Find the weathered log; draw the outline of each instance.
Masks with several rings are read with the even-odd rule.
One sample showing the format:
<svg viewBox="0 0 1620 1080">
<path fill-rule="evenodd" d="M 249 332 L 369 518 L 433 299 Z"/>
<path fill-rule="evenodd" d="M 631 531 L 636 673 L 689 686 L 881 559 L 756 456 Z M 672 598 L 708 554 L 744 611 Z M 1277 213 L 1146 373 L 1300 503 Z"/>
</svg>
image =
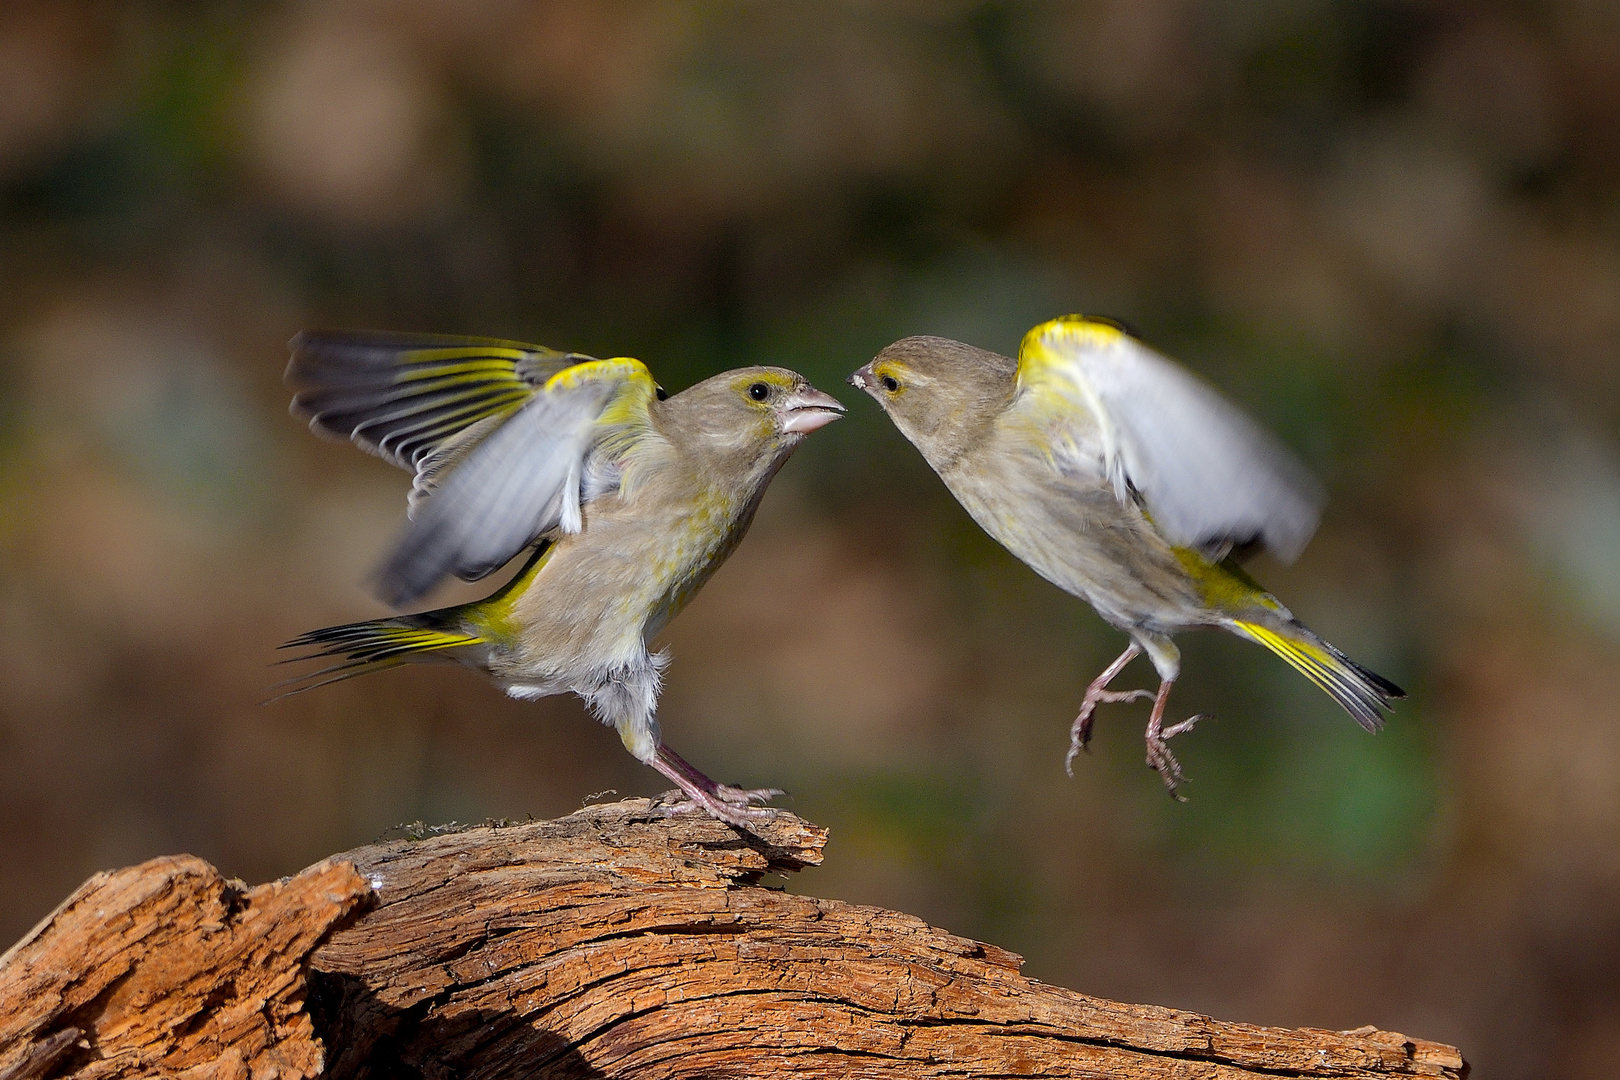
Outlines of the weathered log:
<svg viewBox="0 0 1620 1080">
<path fill-rule="evenodd" d="M 22 1080 L 71 1075 L 91 1078 L 161 1074 L 230 1077 L 300 1077 L 318 1075 L 324 1055 L 306 1007 L 306 972 L 310 954 L 335 924 L 370 900 L 370 890 L 351 865 L 329 859 L 287 880 L 250 889 L 225 879 L 203 860 L 181 856 L 156 859 L 131 869 L 96 874 L 0 958 L 0 1080 Z"/>
<path fill-rule="evenodd" d="M 703 816 L 672 816 L 648 799 L 589 807 L 558 821 L 478 828 L 372 845 L 329 859 L 290 879 L 248 890 L 192 857 L 168 858 L 91 879 L 0 960 L 0 1080 L 158 1075 L 292 1080 L 297 1077 L 848 1077 L 1023 1076 L 1196 1077 L 1464 1077 L 1468 1067 L 1454 1048 L 1369 1028 L 1346 1032 L 1258 1027 L 1166 1008 L 1114 1003 L 1026 979 L 1013 953 L 945 933 L 899 912 L 788 894 L 760 880 L 821 862 L 826 833 L 786 812 L 748 835 Z"/>
</svg>

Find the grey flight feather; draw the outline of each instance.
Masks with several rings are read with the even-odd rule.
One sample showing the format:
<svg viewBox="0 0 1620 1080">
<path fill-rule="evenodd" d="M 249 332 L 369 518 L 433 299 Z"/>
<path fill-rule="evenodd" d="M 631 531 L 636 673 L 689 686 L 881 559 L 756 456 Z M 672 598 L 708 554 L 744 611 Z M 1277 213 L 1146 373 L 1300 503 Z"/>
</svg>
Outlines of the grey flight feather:
<svg viewBox="0 0 1620 1080">
<path fill-rule="evenodd" d="M 1108 478 L 1123 501 L 1132 489 L 1139 493 L 1155 525 L 1171 543 L 1221 555 L 1232 545 L 1260 541 L 1281 560 L 1291 563 L 1305 547 L 1318 523 L 1323 496 L 1318 484 L 1291 453 L 1206 383 L 1131 337 L 1122 335 L 1103 343 L 1046 342 L 1056 355 L 1073 363 L 1069 373 L 1083 391 L 1088 388 L 1101 409 Z"/>
<path fill-rule="evenodd" d="M 348 440 L 391 463 L 416 473 L 407 509 L 413 515 L 441 477 L 514 412 L 533 397 L 554 373 L 594 358 L 501 339 L 385 332 L 317 331 L 298 334 L 291 342 L 287 380 L 302 386 L 292 401 L 291 412 L 307 419 L 315 433 Z"/>
<path fill-rule="evenodd" d="M 548 531 L 577 532 L 581 526 L 581 487 L 586 458 L 595 442 L 595 421 L 619 385 L 610 382 L 587 381 L 566 390 L 549 392 L 532 400 L 490 434 L 445 475 L 431 496 L 418 504 L 416 514 L 378 576 L 382 598 L 396 608 L 416 600 L 448 572 L 470 581 L 487 576 Z"/>
<path fill-rule="evenodd" d="M 414 602 L 449 572 L 471 581 L 487 576 L 548 531 L 578 532 L 583 501 L 616 488 L 613 463 L 595 461 L 596 419 L 621 384 L 613 380 L 586 379 L 546 391 L 547 381 L 558 372 L 594 358 L 496 339 L 364 332 L 312 332 L 293 338 L 287 378 L 300 386 L 291 408 L 318 433 L 347 440 L 416 474 L 409 502 L 411 522 L 378 575 L 382 598 L 396 608 Z"/>
</svg>

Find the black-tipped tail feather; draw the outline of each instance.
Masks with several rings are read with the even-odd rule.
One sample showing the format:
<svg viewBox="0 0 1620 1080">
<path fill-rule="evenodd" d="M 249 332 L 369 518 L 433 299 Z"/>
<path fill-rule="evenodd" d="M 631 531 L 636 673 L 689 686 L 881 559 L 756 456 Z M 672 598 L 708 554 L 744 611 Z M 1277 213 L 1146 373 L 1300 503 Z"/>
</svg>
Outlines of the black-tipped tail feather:
<svg viewBox="0 0 1620 1080">
<path fill-rule="evenodd" d="M 274 700 L 361 675 L 397 666 L 412 660 L 425 659 L 422 654 L 481 644 L 483 639 L 437 625 L 436 612 L 353 623 L 310 631 L 284 644 L 280 648 L 300 648 L 314 651 L 280 661 L 284 664 L 328 658 L 342 658 L 339 662 L 277 684 L 275 688 L 290 687 L 269 700 Z"/>
<path fill-rule="evenodd" d="M 1392 709 L 1393 701 L 1407 696 L 1399 686 L 1351 660 L 1336 648 L 1296 623 L 1281 630 L 1252 622 L 1237 621 L 1233 625 L 1237 632 L 1270 649 L 1330 695 L 1367 731 L 1376 732 L 1383 727 L 1383 713 Z"/>
</svg>

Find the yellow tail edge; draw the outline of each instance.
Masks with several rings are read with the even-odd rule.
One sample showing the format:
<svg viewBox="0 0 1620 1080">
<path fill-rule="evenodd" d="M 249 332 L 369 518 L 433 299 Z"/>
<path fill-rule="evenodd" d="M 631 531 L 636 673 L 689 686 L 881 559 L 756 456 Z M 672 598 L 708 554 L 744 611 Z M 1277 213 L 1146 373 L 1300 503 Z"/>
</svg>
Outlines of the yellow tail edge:
<svg viewBox="0 0 1620 1080">
<path fill-rule="evenodd" d="M 361 675 L 400 666 L 419 654 L 483 643 L 484 639 L 478 636 L 426 625 L 423 621 L 428 616 L 406 616 L 329 627 L 309 632 L 283 644 L 280 648 L 309 648 L 315 650 L 280 662 L 293 663 L 324 658 L 344 657 L 339 663 L 284 681 L 271 688 L 291 687 L 268 700 L 276 700 Z"/>
<path fill-rule="evenodd" d="M 1392 682 L 1357 664 L 1331 645 L 1312 634 L 1302 626 L 1289 633 L 1251 622 L 1236 620 L 1231 625 L 1234 632 L 1268 648 L 1331 696 L 1367 731 L 1377 731 L 1383 726 L 1383 712 L 1391 709 L 1393 700 L 1405 697 L 1405 692 Z"/>
<path fill-rule="evenodd" d="M 496 644 L 514 638 L 520 630 L 513 618 L 513 603 L 531 585 L 554 548 L 548 541 L 539 543 L 513 578 L 484 600 L 423 613 L 346 624 L 310 631 L 282 645 L 281 649 L 309 649 L 314 650 L 279 662 L 283 664 L 326 658 L 343 658 L 340 662 L 276 684 L 272 689 L 291 687 L 267 700 L 272 701 L 361 675 L 398 666 L 431 653 L 468 646 Z M 468 627 L 460 631 L 449 626 Z"/>
</svg>

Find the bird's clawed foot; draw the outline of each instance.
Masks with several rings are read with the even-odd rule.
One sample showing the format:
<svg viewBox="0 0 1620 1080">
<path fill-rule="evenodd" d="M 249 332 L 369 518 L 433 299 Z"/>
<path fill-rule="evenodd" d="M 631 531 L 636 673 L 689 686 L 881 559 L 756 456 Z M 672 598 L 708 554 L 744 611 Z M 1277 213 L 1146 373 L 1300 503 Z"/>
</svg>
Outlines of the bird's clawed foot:
<svg viewBox="0 0 1620 1080">
<path fill-rule="evenodd" d="M 1199 721 L 1214 719 L 1210 714 L 1197 714 L 1168 728 L 1163 729 L 1160 736 L 1164 741 L 1181 734 L 1191 731 Z"/>
<path fill-rule="evenodd" d="M 776 810 L 754 804 L 764 803 L 785 792 L 772 788 L 747 789 L 716 783 L 667 746 L 661 745 L 651 765 L 677 784 L 684 799 L 669 805 L 672 812 L 681 812 L 690 808 L 700 808 L 719 820 L 742 829 L 752 822 L 773 820 Z"/>
<path fill-rule="evenodd" d="M 1079 714 L 1071 727 L 1069 749 L 1065 759 L 1065 771 L 1072 777 L 1072 762 L 1089 743 L 1095 710 L 1098 704 L 1128 702 L 1151 697 L 1154 703 L 1145 735 L 1147 766 L 1159 772 L 1172 798 L 1178 801 L 1187 801 L 1176 791 L 1185 778 L 1179 763 L 1166 744 L 1168 740 L 1193 729 L 1199 721 L 1209 717 L 1199 714 L 1166 728 L 1161 725 L 1173 679 L 1162 679 L 1156 694 L 1145 690 L 1109 691 L 1107 685 L 1133 659 L 1142 651 L 1135 641 L 1092 682 L 1088 688 Z"/>
<path fill-rule="evenodd" d="M 1149 736 L 1146 741 L 1147 765 L 1158 772 L 1163 780 L 1170 796 L 1177 802 L 1185 802 L 1186 798 L 1177 791 L 1178 785 L 1186 781 L 1178 761 L 1161 737 Z"/>
<path fill-rule="evenodd" d="M 667 792 L 662 799 L 668 814 L 705 813 L 735 828 L 745 828 L 754 823 L 772 820 L 776 815 L 776 810 L 769 808 L 723 801 L 718 797 L 700 789 L 683 787 L 676 791 Z"/>
<path fill-rule="evenodd" d="M 1156 699 L 1154 711 L 1145 736 L 1147 766 L 1159 772 L 1170 796 L 1177 802 L 1185 802 L 1186 798 L 1178 792 L 1178 785 L 1187 782 L 1178 761 L 1167 745 L 1167 740 L 1193 729 L 1200 720 L 1212 718 L 1205 714 L 1199 714 L 1166 728 L 1161 728 L 1162 713 L 1169 683 L 1165 683 Z"/>
<path fill-rule="evenodd" d="M 1152 698 L 1153 692 L 1142 689 L 1121 692 L 1106 690 L 1094 683 L 1088 690 L 1079 713 L 1071 726 L 1069 747 L 1064 764 L 1066 773 L 1073 778 L 1072 763 L 1081 751 L 1087 749 L 1091 736 L 1096 706 L 1105 703 L 1121 703 Z"/>
<path fill-rule="evenodd" d="M 1070 745 L 1064 764 L 1066 774 L 1073 778 L 1072 762 L 1090 741 L 1095 710 L 1098 704 L 1127 702 L 1154 696 L 1146 690 L 1135 690 L 1122 692 L 1108 691 L 1108 685 L 1130 661 L 1141 653 L 1140 646 L 1133 641 L 1088 687 L 1080 712 L 1071 726 Z"/>
<path fill-rule="evenodd" d="M 786 794 L 783 789 L 771 788 L 742 788 L 716 783 L 713 792 L 716 798 L 728 805 L 748 807 L 757 804 L 767 804 L 775 797 Z"/>
</svg>

